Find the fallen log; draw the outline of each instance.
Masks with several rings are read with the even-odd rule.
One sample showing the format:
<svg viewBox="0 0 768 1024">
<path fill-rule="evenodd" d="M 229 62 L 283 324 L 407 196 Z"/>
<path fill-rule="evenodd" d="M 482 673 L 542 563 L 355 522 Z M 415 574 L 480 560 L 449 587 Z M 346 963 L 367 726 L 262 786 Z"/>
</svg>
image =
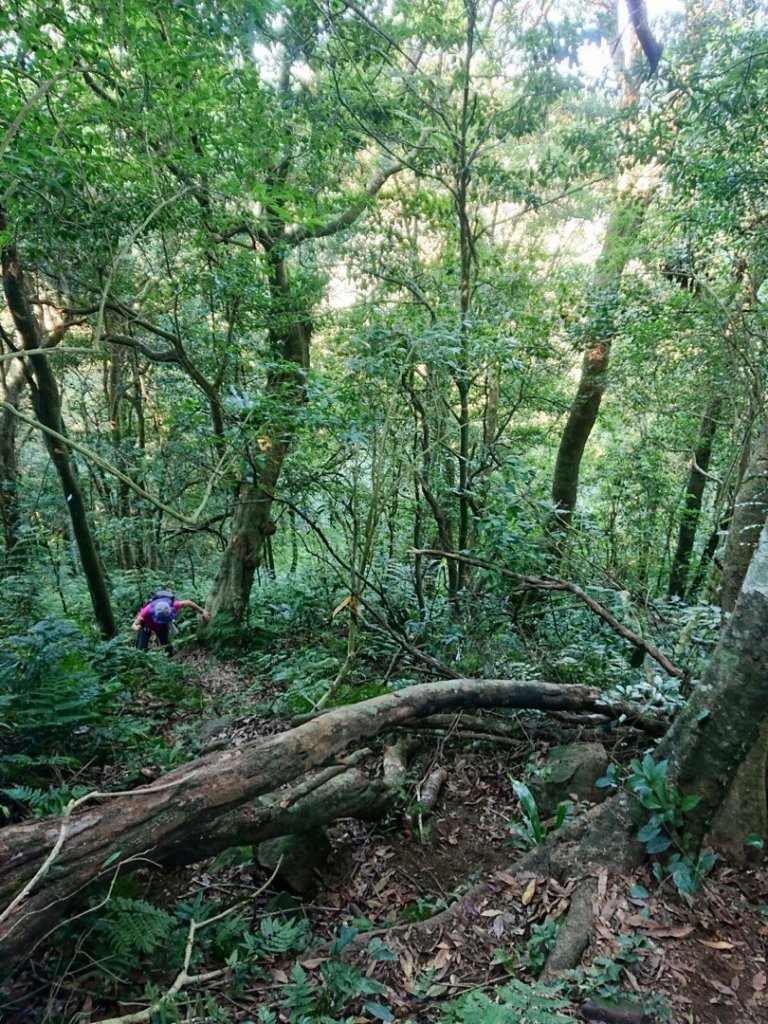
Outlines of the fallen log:
<svg viewBox="0 0 768 1024">
<path fill-rule="evenodd" d="M 235 844 L 256 840 L 259 811 L 272 815 L 276 790 L 335 760 L 348 746 L 400 725 L 438 713 L 496 707 L 533 708 L 543 710 L 596 710 L 600 691 L 579 685 L 563 686 L 530 681 L 461 679 L 420 685 L 334 710 L 285 733 L 260 738 L 235 749 L 216 752 L 179 767 L 149 786 L 127 792 L 90 794 L 70 816 L 12 825 L 0 831 L 0 905 L 7 907 L 0 915 L 0 961 L 9 966 L 27 954 L 63 920 L 73 899 L 95 880 L 112 878 L 118 869 L 129 871 L 150 859 L 157 864 L 189 864 Z M 48 854 L 58 844 L 54 859 Z"/>
</svg>

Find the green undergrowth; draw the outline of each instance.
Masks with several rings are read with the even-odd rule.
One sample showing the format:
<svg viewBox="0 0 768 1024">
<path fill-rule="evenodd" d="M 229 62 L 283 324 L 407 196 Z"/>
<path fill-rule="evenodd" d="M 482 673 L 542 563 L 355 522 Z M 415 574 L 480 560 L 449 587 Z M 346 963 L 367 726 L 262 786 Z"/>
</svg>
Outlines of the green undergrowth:
<svg viewBox="0 0 768 1024">
<path fill-rule="evenodd" d="M 5 639 L 0 657 L 0 814 L 6 819 L 60 812 L 70 799 L 93 789 L 123 787 L 146 779 L 146 774 L 166 771 L 189 756 L 183 740 L 175 734 L 176 723 L 185 716 L 198 716 L 204 697 L 190 679 L 188 669 L 159 652 L 138 652 L 126 636 L 103 642 L 70 622 L 49 618 Z"/>
<path fill-rule="evenodd" d="M 670 677 L 648 657 L 638 659 L 638 648 L 619 636 L 571 594 L 547 594 L 521 611 L 519 593 L 500 585 L 496 574 L 478 569 L 457 610 L 439 590 L 433 593 L 422 612 L 403 566 L 387 565 L 380 572 L 387 585 L 385 605 L 371 589 L 364 595 L 375 611 L 360 609 L 354 656 L 347 662 L 349 633 L 348 591 L 320 576 L 306 573 L 263 580 L 252 594 L 247 621 L 239 626 L 218 618 L 206 638 L 214 654 L 237 662 L 245 678 L 254 680 L 240 696 L 264 714 L 291 715 L 311 711 L 332 687 L 343 668 L 346 677 L 334 691 L 330 705 L 351 703 L 432 678 L 430 668 L 403 653 L 403 643 L 415 647 L 454 671 L 471 678 L 515 678 L 590 685 L 605 690 L 608 700 L 630 700 L 649 710 L 671 716 L 685 700 L 678 680 Z M 691 608 L 675 602 L 661 602 L 637 625 L 643 637 L 669 650 L 682 634 L 678 661 L 694 675 L 703 666 L 716 637 L 717 617 L 709 607 Z M 626 598 L 609 588 L 592 588 L 591 594 L 621 621 L 627 616 Z"/>
<path fill-rule="evenodd" d="M 118 865 L 108 890 L 91 894 L 88 908 L 60 929 L 59 945 L 66 962 L 49 960 L 43 970 L 51 970 L 50 983 L 100 993 L 97 1002 L 107 1014 L 116 1001 L 150 1008 L 152 1024 L 172 1024 L 190 1018 L 229 1023 L 233 1000 L 254 1024 L 332 1024 L 388 1022 L 450 1024 L 566 1024 L 585 997 L 624 998 L 624 974 L 637 962 L 639 947 L 626 937 L 613 959 L 603 956 L 587 971 L 569 971 L 555 984 L 536 981 L 557 933 L 557 921 L 543 922 L 493 957 L 493 977 L 459 997 L 450 997 L 448 984 L 438 981 L 429 963 L 415 971 L 405 991 L 388 987 L 390 964 L 397 971 L 401 954 L 388 945 L 386 935 L 377 935 L 350 955 L 352 942 L 360 936 L 360 928 L 343 925 L 330 935 L 314 928 L 298 907 L 289 911 L 270 911 L 269 897 L 237 899 L 234 894 L 224 903 L 217 894 L 215 865 L 206 876 L 206 887 L 181 898 L 154 902 L 147 884 L 134 875 L 120 877 Z M 173 986 L 183 969 L 189 980 L 180 989 Z M 660 1022 L 669 1019 L 661 1003 L 654 1008 Z"/>
</svg>

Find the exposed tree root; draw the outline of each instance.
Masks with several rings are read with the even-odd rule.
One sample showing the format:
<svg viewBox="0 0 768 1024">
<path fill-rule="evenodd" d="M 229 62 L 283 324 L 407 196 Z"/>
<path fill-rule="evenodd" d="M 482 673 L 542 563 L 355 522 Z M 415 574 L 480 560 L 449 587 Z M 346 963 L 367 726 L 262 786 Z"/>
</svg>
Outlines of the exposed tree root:
<svg viewBox="0 0 768 1024">
<path fill-rule="evenodd" d="M 593 933 L 593 902 L 597 887 L 597 883 L 595 877 L 585 877 L 578 881 L 571 895 L 569 909 L 559 931 L 553 948 L 546 962 L 541 977 L 545 981 L 550 981 L 563 971 L 578 966 L 584 953 L 591 941 Z"/>
</svg>

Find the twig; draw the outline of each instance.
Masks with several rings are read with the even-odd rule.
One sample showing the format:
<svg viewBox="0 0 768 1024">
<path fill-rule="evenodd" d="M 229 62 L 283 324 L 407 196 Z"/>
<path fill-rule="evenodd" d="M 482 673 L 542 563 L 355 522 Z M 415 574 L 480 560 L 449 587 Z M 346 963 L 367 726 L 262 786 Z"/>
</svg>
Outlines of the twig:
<svg viewBox="0 0 768 1024">
<path fill-rule="evenodd" d="M 166 1002 L 171 999 L 187 986 L 201 984 L 226 975 L 231 968 L 226 967 L 190 976 L 189 971 L 197 932 L 231 914 L 249 903 L 251 899 L 259 895 L 272 883 L 282 863 L 281 857 L 269 878 L 249 899 L 233 905 L 216 915 L 203 921 L 190 920 L 189 928 L 182 967 L 166 993 L 143 1010 L 116 1017 L 101 1020 L 96 1024 L 149 1024 L 154 1013 Z"/>
</svg>

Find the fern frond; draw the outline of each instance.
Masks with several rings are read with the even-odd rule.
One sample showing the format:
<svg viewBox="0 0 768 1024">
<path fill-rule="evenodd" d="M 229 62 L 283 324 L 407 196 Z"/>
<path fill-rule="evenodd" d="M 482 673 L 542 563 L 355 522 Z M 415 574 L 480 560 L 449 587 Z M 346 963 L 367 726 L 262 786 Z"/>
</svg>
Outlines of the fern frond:
<svg viewBox="0 0 768 1024">
<path fill-rule="evenodd" d="M 176 918 L 165 911 L 143 900 L 117 896 L 110 905 L 110 913 L 104 922 L 106 941 L 112 952 L 116 955 L 129 961 L 135 960 L 137 954 L 147 955 L 157 949 L 168 937 L 177 924 Z"/>
</svg>

